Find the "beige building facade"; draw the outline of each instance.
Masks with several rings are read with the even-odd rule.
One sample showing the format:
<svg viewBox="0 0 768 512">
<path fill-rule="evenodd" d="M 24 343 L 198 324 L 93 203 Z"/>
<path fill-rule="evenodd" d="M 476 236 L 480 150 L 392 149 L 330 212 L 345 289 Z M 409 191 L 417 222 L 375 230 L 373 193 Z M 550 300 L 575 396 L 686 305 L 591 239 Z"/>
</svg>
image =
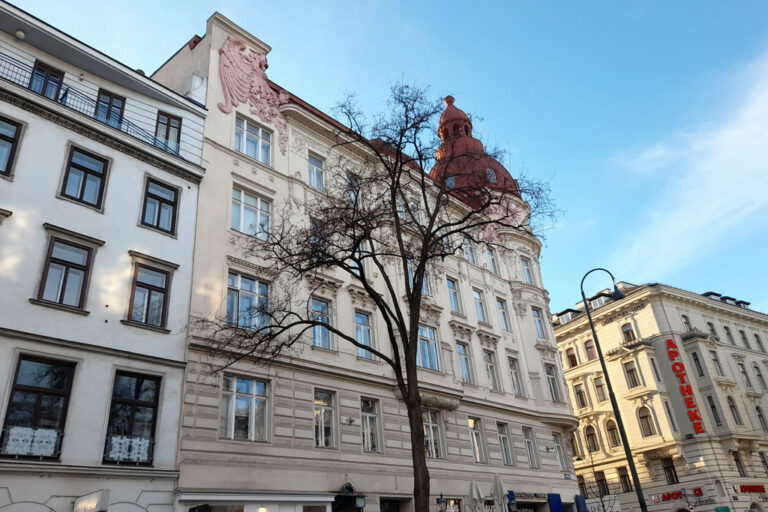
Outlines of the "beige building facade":
<svg viewBox="0 0 768 512">
<path fill-rule="evenodd" d="M 652 511 L 681 511 L 693 506 L 696 511 L 763 511 L 768 507 L 768 425 L 764 411 L 768 404 L 768 352 L 768 315 L 749 309 L 749 303 L 712 292 L 698 294 L 661 284 L 635 285 L 619 283 L 626 297 L 614 302 L 606 290 L 589 299 L 596 330 L 606 362 L 648 507 Z M 553 315 L 558 347 L 563 360 L 568 392 L 580 425 L 573 438 L 574 462 L 579 484 L 591 510 L 639 510 L 589 324 L 582 306 Z"/>
<path fill-rule="evenodd" d="M 293 359 L 278 361 L 267 367 L 243 360 L 214 375 L 210 369 L 227 360 L 190 332 L 182 409 L 177 509 L 222 512 L 249 511 L 314 512 L 324 510 L 413 511 L 410 442 L 405 404 L 397 397 L 391 368 L 364 351 L 339 341 L 319 329 Z M 564 382 L 548 314 L 548 297 L 537 266 L 541 245 L 532 236 L 509 236 L 504 251 L 477 246 L 447 262 L 444 273 L 430 276 L 426 310 L 420 332 L 423 353 L 421 367 L 433 509 L 440 493 L 449 499 L 450 510 L 466 510 L 471 481 L 489 498 L 494 477 L 499 474 L 507 489 L 516 491 L 520 511 L 543 512 L 561 501 L 569 511 L 578 492 L 565 437 L 577 425 L 565 396 Z M 226 318 L 235 323 L 244 306 L 267 300 L 272 290 L 270 271 L 242 249 L 268 229 L 276 206 L 291 200 L 300 216 L 301 206 L 323 191 L 336 121 L 266 79 L 265 69 L 270 47 L 217 13 L 207 21 L 206 33 L 183 47 L 151 78 L 208 106 L 202 159 L 208 175 L 201 185 L 191 305 L 191 318 Z M 329 322 L 389 354 L 386 332 L 370 301 L 352 281 L 338 276 L 319 276 L 311 307 Z M 233 102 L 231 59 L 249 55 L 244 96 Z"/>
</svg>

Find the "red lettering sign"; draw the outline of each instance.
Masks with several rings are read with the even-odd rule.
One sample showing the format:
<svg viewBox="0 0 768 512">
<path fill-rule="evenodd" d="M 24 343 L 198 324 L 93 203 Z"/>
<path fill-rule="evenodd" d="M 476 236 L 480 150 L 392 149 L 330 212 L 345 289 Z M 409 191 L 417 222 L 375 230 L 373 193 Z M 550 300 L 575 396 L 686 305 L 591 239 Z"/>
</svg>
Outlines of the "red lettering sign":
<svg viewBox="0 0 768 512">
<path fill-rule="evenodd" d="M 683 491 L 673 491 L 671 492 L 662 493 L 661 497 L 662 501 L 667 501 L 678 500 L 683 498 Z M 694 488 L 692 491 L 694 496 L 700 497 L 703 496 L 703 492 L 701 488 Z M 742 486 L 742 488 L 747 487 L 763 487 L 761 486 Z M 746 490 L 741 492 L 747 492 Z"/>
<path fill-rule="evenodd" d="M 671 367 L 680 383 L 680 391 L 685 403 L 688 413 L 689 419 L 692 423 L 695 433 L 705 433 L 703 422 L 694 398 L 692 386 L 686 382 L 686 372 L 684 363 L 679 360 L 679 356 L 678 347 L 672 339 L 668 339 L 666 343 L 669 358 L 672 363 Z M 663 501 L 668 501 L 674 499 L 679 499 L 679 493 L 670 492 L 662 495 Z"/>
<path fill-rule="evenodd" d="M 761 485 L 741 485 L 740 488 L 740 492 L 745 493 L 765 493 L 766 491 L 765 486 Z"/>
</svg>

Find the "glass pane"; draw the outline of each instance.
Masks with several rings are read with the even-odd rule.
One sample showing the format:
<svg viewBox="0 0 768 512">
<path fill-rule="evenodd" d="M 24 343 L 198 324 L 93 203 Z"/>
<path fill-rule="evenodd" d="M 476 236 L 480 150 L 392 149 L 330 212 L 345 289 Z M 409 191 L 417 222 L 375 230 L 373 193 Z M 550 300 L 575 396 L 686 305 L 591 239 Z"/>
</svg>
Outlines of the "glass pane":
<svg viewBox="0 0 768 512">
<path fill-rule="evenodd" d="M 51 263 L 49 268 L 43 293 L 43 300 L 55 302 L 59 302 L 59 294 L 61 285 L 63 280 L 63 276 L 66 268 L 59 264 Z"/>
<path fill-rule="evenodd" d="M 255 159 L 258 159 L 258 140 L 248 133 L 246 136 L 246 149 L 245 153 L 249 156 Z"/>
<path fill-rule="evenodd" d="M 65 290 L 61 301 L 63 304 L 78 307 L 80 304 L 80 299 L 84 278 L 84 271 L 77 269 L 70 268 L 68 272 Z"/>
<path fill-rule="evenodd" d="M 220 436 L 228 436 L 229 414 L 230 411 L 231 395 L 227 394 L 223 394 L 222 399 L 220 411 Z"/>
<path fill-rule="evenodd" d="M 150 181 L 148 184 L 148 191 L 153 194 L 166 200 L 173 202 L 175 199 L 175 191 L 172 189 Z"/>
<path fill-rule="evenodd" d="M 255 306 L 255 296 L 248 294 L 242 293 L 239 298 L 240 302 L 239 307 L 239 326 L 245 328 L 254 328 Z"/>
<path fill-rule="evenodd" d="M 158 200 L 147 196 L 146 201 L 146 205 L 144 217 L 143 222 L 153 226 L 157 226 L 157 222 L 159 202 Z"/>
<path fill-rule="evenodd" d="M 33 421 L 35 406 L 38 394 L 24 391 L 17 391 L 13 393 L 8 409 L 6 421 L 6 425 L 10 425 L 32 427 L 34 426 Z"/>
<path fill-rule="evenodd" d="M 91 175 L 87 175 L 82 200 L 90 204 L 94 205 L 98 204 L 99 196 L 101 185 L 101 178 L 97 176 Z"/>
<path fill-rule="evenodd" d="M 247 193 L 243 193 L 243 202 L 248 205 L 255 207 L 258 207 L 259 200 L 258 197 L 251 195 Z"/>
<path fill-rule="evenodd" d="M 62 242 L 56 241 L 54 244 L 52 255 L 55 258 L 84 266 L 86 265 L 88 254 L 87 250 L 69 245 Z"/>
<path fill-rule="evenodd" d="M 79 199 L 85 172 L 78 169 L 70 168 L 68 173 L 66 186 L 65 189 L 65 195 Z"/>
<path fill-rule="evenodd" d="M 12 144 L 10 141 L 0 140 L 0 172 L 4 173 L 8 171 L 8 165 Z"/>
<path fill-rule="evenodd" d="M 118 375 L 116 378 L 112 397 L 133 400 L 136 395 L 137 378 L 135 376 L 125 375 Z"/>
<path fill-rule="evenodd" d="M 48 77 L 48 82 L 46 87 L 45 96 L 53 100 L 57 100 L 58 90 L 59 90 L 60 82 L 58 78 L 51 76 Z"/>
<path fill-rule="evenodd" d="M 63 426 L 64 404 L 65 398 L 61 396 L 44 395 L 40 397 L 39 410 L 39 419 L 36 426 L 38 427 L 58 429 Z"/>
<path fill-rule="evenodd" d="M 165 203 L 160 205 L 160 215 L 158 227 L 161 229 L 168 231 L 171 231 L 172 227 L 173 217 L 173 206 Z"/>
<path fill-rule="evenodd" d="M 260 160 L 264 163 L 268 165 L 271 165 L 270 154 L 270 144 L 267 142 L 262 142 L 261 145 L 261 156 Z"/>
<path fill-rule="evenodd" d="M 149 295 L 149 290 L 145 288 L 137 286 L 134 293 L 134 299 L 132 307 L 132 311 L 131 320 L 138 322 L 145 323 L 146 321 L 146 307 Z"/>
<path fill-rule="evenodd" d="M 58 365 L 55 363 L 44 362 L 24 359 L 20 363 L 18 375 L 16 382 L 18 384 L 43 388 L 48 388 L 63 391 L 68 388 L 72 372 L 72 367 L 68 365 Z"/>
<path fill-rule="evenodd" d="M 226 322 L 230 325 L 236 325 L 238 317 L 238 293 L 236 290 L 228 289 L 227 295 Z"/>
<path fill-rule="evenodd" d="M 266 383 L 261 381 L 254 381 L 254 394 L 261 396 L 265 396 L 266 394 Z"/>
<path fill-rule="evenodd" d="M 241 204 L 239 200 L 232 199 L 232 211 L 231 228 L 235 230 L 241 231 Z"/>
<path fill-rule="evenodd" d="M 0 120 L 0 135 L 3 135 L 9 138 L 15 138 L 17 127 L 5 121 Z"/>
<path fill-rule="evenodd" d="M 261 138 L 265 141 L 268 142 L 272 141 L 271 140 L 271 133 L 265 130 L 262 130 Z"/>
<path fill-rule="evenodd" d="M 241 127 L 242 121 L 238 119 L 236 122 L 237 123 L 236 127 L 235 136 L 235 150 L 239 152 L 243 152 L 242 145 L 243 131 Z"/>
<path fill-rule="evenodd" d="M 153 437 L 153 422 L 155 409 L 152 407 L 136 406 L 134 416 L 133 435 L 138 437 L 151 438 Z"/>
<path fill-rule="evenodd" d="M 240 289 L 246 291 L 251 292 L 255 292 L 256 288 L 256 284 L 255 280 L 245 277 L 241 276 L 241 280 Z"/>
<path fill-rule="evenodd" d="M 161 326 L 163 323 L 163 318 L 164 293 L 152 290 L 150 293 L 150 304 L 148 314 L 147 323 L 156 326 Z"/>
<path fill-rule="evenodd" d="M 258 229 L 258 213 L 256 209 L 249 206 L 244 206 L 243 210 L 243 214 L 242 231 L 249 234 L 256 234 Z"/>
<path fill-rule="evenodd" d="M 246 394 L 251 394 L 252 389 L 253 385 L 253 381 L 249 379 L 237 378 L 236 387 L 236 392 Z"/>
<path fill-rule="evenodd" d="M 237 397 L 235 400 L 234 436 L 235 439 L 246 440 L 249 438 L 249 424 L 251 400 L 250 398 Z"/>
<path fill-rule="evenodd" d="M 138 267 L 137 277 L 137 281 L 143 283 L 155 286 L 162 288 L 165 288 L 166 280 L 166 274 L 161 272 L 149 269 L 145 267 Z"/>
<path fill-rule="evenodd" d="M 91 170 L 99 173 L 103 172 L 104 162 L 98 159 L 78 151 L 74 151 L 72 157 L 72 162 Z"/>
<path fill-rule="evenodd" d="M 255 400 L 254 421 L 254 440 L 266 440 L 266 400 L 262 399 Z"/>
</svg>

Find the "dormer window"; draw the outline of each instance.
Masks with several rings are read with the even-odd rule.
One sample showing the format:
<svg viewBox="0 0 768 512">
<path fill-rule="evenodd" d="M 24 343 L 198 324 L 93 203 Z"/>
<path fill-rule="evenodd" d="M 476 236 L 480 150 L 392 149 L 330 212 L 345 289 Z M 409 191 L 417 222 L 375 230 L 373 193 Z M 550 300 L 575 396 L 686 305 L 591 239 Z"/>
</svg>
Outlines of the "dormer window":
<svg viewBox="0 0 768 512">
<path fill-rule="evenodd" d="M 490 168 L 489 167 L 486 171 L 488 182 L 493 183 L 497 183 L 497 178 L 496 174 L 494 170 Z"/>
</svg>

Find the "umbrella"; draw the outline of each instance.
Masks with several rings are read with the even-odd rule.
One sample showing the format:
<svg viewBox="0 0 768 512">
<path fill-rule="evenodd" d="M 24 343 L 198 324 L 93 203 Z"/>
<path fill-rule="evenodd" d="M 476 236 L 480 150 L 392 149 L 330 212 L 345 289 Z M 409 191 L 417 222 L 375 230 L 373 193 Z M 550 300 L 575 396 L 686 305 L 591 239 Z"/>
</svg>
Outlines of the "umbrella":
<svg viewBox="0 0 768 512">
<path fill-rule="evenodd" d="M 471 509 L 475 512 L 482 512 L 483 510 L 485 497 L 479 488 L 475 481 L 471 481 L 469 491 L 469 502 Z"/>
<path fill-rule="evenodd" d="M 496 509 L 500 512 L 505 512 L 507 507 L 506 508 L 507 500 L 507 493 L 505 485 L 503 483 L 500 475 L 496 473 L 494 480 L 491 493 L 493 497 L 494 502 Z"/>
</svg>

